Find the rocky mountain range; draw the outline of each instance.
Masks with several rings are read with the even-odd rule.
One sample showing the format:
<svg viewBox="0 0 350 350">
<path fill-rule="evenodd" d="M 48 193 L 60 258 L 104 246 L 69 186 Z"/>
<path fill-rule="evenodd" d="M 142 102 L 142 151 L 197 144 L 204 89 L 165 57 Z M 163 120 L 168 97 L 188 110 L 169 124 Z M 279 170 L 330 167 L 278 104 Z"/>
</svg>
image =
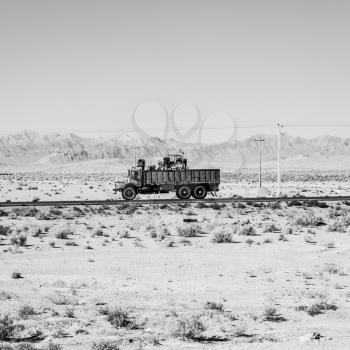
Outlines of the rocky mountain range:
<svg viewBox="0 0 350 350">
<path fill-rule="evenodd" d="M 126 134 L 116 137 L 82 137 L 75 134 L 41 134 L 26 130 L 19 134 L 0 137 L 0 165 L 5 166 L 11 165 L 40 166 L 56 164 L 67 164 L 92 160 L 111 159 L 125 164 L 134 162 L 135 155 L 139 158 L 145 158 L 149 164 L 169 153 L 185 152 L 186 156 L 193 167 L 219 166 L 225 168 L 233 168 L 248 167 L 257 163 L 258 159 L 258 144 L 254 141 L 256 136 L 230 143 L 208 145 L 195 143 L 184 143 L 171 139 L 165 141 L 155 137 L 142 138 L 134 134 Z M 284 134 L 281 139 L 281 148 L 282 160 L 290 162 L 304 160 L 304 163 L 319 161 L 327 162 L 331 159 L 350 158 L 350 140 L 332 136 L 324 136 L 310 139 L 292 136 Z M 275 162 L 277 154 L 277 139 L 275 135 L 258 135 L 264 137 L 263 148 L 263 162 L 268 163 Z"/>
</svg>

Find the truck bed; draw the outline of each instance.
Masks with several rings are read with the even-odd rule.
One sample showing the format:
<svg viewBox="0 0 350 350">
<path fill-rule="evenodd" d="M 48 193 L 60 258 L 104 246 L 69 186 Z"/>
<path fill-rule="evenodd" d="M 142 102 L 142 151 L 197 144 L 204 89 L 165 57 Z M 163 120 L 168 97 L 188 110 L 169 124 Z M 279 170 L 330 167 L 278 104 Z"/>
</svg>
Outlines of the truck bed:
<svg viewBox="0 0 350 350">
<path fill-rule="evenodd" d="M 144 177 L 143 181 L 145 186 L 160 186 L 165 185 L 200 184 L 206 184 L 219 185 L 220 181 L 220 169 L 191 169 L 187 170 L 157 170 L 153 171 L 149 170 L 145 170 L 143 175 Z"/>
</svg>

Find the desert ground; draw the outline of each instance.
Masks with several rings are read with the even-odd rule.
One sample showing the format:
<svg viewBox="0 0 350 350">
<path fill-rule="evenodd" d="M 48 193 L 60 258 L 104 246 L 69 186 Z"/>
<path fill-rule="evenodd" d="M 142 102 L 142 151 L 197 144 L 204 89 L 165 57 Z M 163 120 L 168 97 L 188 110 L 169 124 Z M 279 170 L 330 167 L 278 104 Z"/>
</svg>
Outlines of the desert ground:
<svg viewBox="0 0 350 350">
<path fill-rule="evenodd" d="M 157 349 L 350 349 L 350 203 L 293 202 L 288 205 L 284 203 L 221 204 L 121 205 L 116 206 L 38 207 L 4 208 L 0 211 L 0 349 L 45 350 L 72 349 L 76 350 Z M 3 175 L 0 180 L 0 201 L 121 198 L 112 194 L 114 174 L 46 174 L 41 172 Z M 283 194 L 298 195 L 344 195 L 350 193 L 350 174 L 345 172 L 295 171 L 283 175 Z M 276 195 L 275 173 L 264 173 L 264 189 L 258 190 L 256 173 L 223 173 L 220 197 L 265 194 Z M 174 194 L 152 196 L 158 198 L 175 198 Z"/>
</svg>

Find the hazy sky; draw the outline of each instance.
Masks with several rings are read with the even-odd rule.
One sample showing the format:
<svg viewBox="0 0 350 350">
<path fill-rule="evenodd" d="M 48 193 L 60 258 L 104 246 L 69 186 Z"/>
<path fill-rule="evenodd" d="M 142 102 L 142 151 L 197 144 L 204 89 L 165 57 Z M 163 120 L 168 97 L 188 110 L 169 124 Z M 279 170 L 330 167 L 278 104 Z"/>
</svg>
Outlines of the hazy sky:
<svg viewBox="0 0 350 350">
<path fill-rule="evenodd" d="M 280 123 L 350 123 L 350 1 L 324 0 L 239 0 L 197 0 L 137 0 L 112 1 L 66 0 L 0 0 L 0 133 L 4 134 L 29 128 L 37 131 L 95 133 L 115 133 L 133 129 L 131 118 L 134 109 L 141 103 L 152 101 L 170 110 L 183 103 L 188 106 L 179 108 L 176 119 L 179 129 L 193 125 L 196 114 L 188 104 L 195 105 L 200 111 L 203 119 L 216 112 L 228 113 L 240 127 Z M 164 119 L 156 106 L 149 104 L 137 113 L 138 125 L 154 134 L 162 134 Z M 217 114 L 208 119 L 205 127 L 218 129 L 206 129 L 202 136 L 208 140 L 228 138 L 230 118 Z M 303 127 L 286 128 L 286 132 L 308 136 L 328 133 L 343 136 L 350 135 L 350 126 L 337 128 Z M 272 133 L 274 128 L 242 128 L 238 129 L 238 137 L 259 133 Z"/>
</svg>

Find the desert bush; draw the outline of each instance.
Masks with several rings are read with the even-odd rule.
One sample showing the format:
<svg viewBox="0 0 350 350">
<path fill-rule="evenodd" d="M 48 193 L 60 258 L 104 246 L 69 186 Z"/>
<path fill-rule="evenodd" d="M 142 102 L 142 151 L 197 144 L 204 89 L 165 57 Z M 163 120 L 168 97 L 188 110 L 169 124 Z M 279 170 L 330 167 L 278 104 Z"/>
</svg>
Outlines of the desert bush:
<svg viewBox="0 0 350 350">
<path fill-rule="evenodd" d="M 343 222 L 341 221 L 334 221 L 334 222 L 328 225 L 327 228 L 328 232 L 339 232 L 343 233 L 346 232 L 346 228 Z"/>
<path fill-rule="evenodd" d="M 310 212 L 305 212 L 307 213 L 299 214 L 295 214 L 291 216 L 292 221 L 294 225 L 301 226 L 305 227 L 316 226 L 320 223 L 323 223 L 323 219 L 319 217 L 316 217 L 314 213 Z"/>
<path fill-rule="evenodd" d="M 241 225 L 243 226 L 238 227 L 237 232 L 239 235 L 252 236 L 256 236 L 256 231 L 254 227 L 252 225 L 248 224 Z"/>
<path fill-rule="evenodd" d="M 96 229 L 93 235 L 94 236 L 98 236 L 100 237 L 104 235 L 104 232 L 102 228 L 97 228 L 99 229 Z"/>
<path fill-rule="evenodd" d="M 33 207 L 17 207 L 19 208 L 14 208 L 11 210 L 12 214 L 16 215 L 17 216 L 32 217 L 36 217 L 36 216 L 39 212 L 39 210 L 37 208 Z"/>
<path fill-rule="evenodd" d="M 267 225 L 266 225 L 264 229 L 264 233 L 268 233 L 279 232 L 281 230 L 280 227 L 276 226 L 276 224 L 275 223 L 271 223 Z"/>
<path fill-rule="evenodd" d="M 177 228 L 178 234 L 181 237 L 197 237 L 200 232 L 200 227 L 197 225 L 192 225 L 184 227 L 179 227 Z"/>
<path fill-rule="evenodd" d="M 183 318 L 177 318 L 176 321 L 175 326 L 172 330 L 171 335 L 175 337 L 179 337 L 183 340 L 197 340 L 201 337 L 202 331 L 203 333 L 206 329 L 205 325 L 201 321 L 199 316 L 193 316 L 189 318 L 181 317 Z"/>
<path fill-rule="evenodd" d="M 36 314 L 34 308 L 28 305 L 25 305 L 21 307 L 18 312 L 20 318 L 25 319 L 27 319 Z"/>
<path fill-rule="evenodd" d="M 0 225 L 0 235 L 5 236 L 7 236 L 12 233 L 12 228 L 9 226 L 4 225 Z"/>
<path fill-rule="evenodd" d="M 33 237 L 39 237 L 42 233 L 43 235 L 43 231 L 42 228 L 36 225 L 34 225 L 30 227 L 30 232 Z"/>
<path fill-rule="evenodd" d="M 78 246 L 78 243 L 73 240 L 68 240 L 65 242 L 65 246 Z"/>
<path fill-rule="evenodd" d="M 130 234 L 128 230 L 124 229 L 126 230 L 123 230 L 118 233 L 120 238 L 124 238 L 126 239 L 130 238 Z"/>
<path fill-rule="evenodd" d="M 0 316 L 0 340 L 3 341 L 7 341 L 12 339 L 16 330 L 16 326 L 14 323 L 13 319 L 8 315 L 3 315 L 5 316 Z"/>
<path fill-rule="evenodd" d="M 2 209 L 0 209 L 0 217 L 4 217 L 8 216 L 8 212 Z"/>
<path fill-rule="evenodd" d="M 65 316 L 69 318 L 73 318 L 75 317 L 74 313 L 74 309 L 72 308 L 67 308 L 65 311 Z"/>
<path fill-rule="evenodd" d="M 205 305 L 205 309 L 209 310 L 213 310 L 222 312 L 224 309 L 224 307 L 222 303 L 213 302 L 207 301 Z"/>
<path fill-rule="evenodd" d="M 329 264 L 325 264 L 324 268 L 324 272 L 325 271 L 330 274 L 337 274 L 341 273 L 343 269 L 339 266 L 335 265 L 337 264 L 327 263 Z"/>
<path fill-rule="evenodd" d="M 232 243 L 232 233 L 228 232 L 224 230 L 220 230 L 213 233 L 211 238 L 211 242 L 216 243 Z"/>
<path fill-rule="evenodd" d="M 273 242 L 271 238 L 265 238 L 263 241 L 264 244 L 268 244 Z"/>
<path fill-rule="evenodd" d="M 49 215 L 56 216 L 60 216 L 62 215 L 62 211 L 60 209 L 54 208 L 51 207 L 49 210 Z"/>
<path fill-rule="evenodd" d="M 309 307 L 308 307 L 306 311 L 310 316 L 315 316 L 324 313 L 324 311 L 331 310 L 337 310 L 338 308 L 335 303 L 329 303 L 326 301 L 320 301 L 313 304 Z"/>
<path fill-rule="evenodd" d="M 118 328 L 124 328 L 129 327 L 133 324 L 132 320 L 131 320 L 128 312 L 119 308 L 115 308 L 111 310 L 108 310 L 107 318 L 108 322 L 110 322 L 113 327 Z"/>
<path fill-rule="evenodd" d="M 234 336 L 237 337 L 244 337 L 248 336 L 248 325 L 246 321 L 242 320 L 236 326 L 234 332 Z"/>
<path fill-rule="evenodd" d="M 215 210 L 219 210 L 225 207 L 226 206 L 223 202 L 223 204 L 220 204 L 216 202 L 213 203 L 207 206 L 210 208 Z"/>
<path fill-rule="evenodd" d="M 27 236 L 23 234 L 15 234 L 17 235 L 13 235 L 10 240 L 12 245 L 19 246 L 26 246 Z"/>
<path fill-rule="evenodd" d="M 101 340 L 97 342 L 93 342 L 92 346 L 92 350 L 118 350 L 120 349 L 119 344 L 119 342 L 111 340 Z"/>
<path fill-rule="evenodd" d="M 185 245 L 183 246 L 188 246 L 192 245 L 192 242 L 189 240 L 185 238 L 181 238 L 183 239 L 179 239 L 178 243 L 181 244 Z"/>
<path fill-rule="evenodd" d="M 276 308 L 272 307 L 268 307 L 264 310 L 263 319 L 266 321 L 275 322 L 279 322 L 286 321 L 286 319 L 278 313 Z"/>
<path fill-rule="evenodd" d="M 294 232 L 294 228 L 292 227 L 287 227 L 285 230 L 285 234 L 288 235 L 292 235 Z"/>
<path fill-rule="evenodd" d="M 69 235 L 70 235 L 74 234 L 73 230 L 69 227 L 65 227 L 67 228 L 59 229 L 57 233 L 56 231 L 55 237 L 58 239 L 67 239 Z"/>
<path fill-rule="evenodd" d="M 247 239 L 246 242 L 250 247 L 254 242 L 255 241 L 251 239 Z"/>
<path fill-rule="evenodd" d="M 106 306 L 100 306 L 97 311 L 99 311 L 97 312 L 101 315 L 107 316 L 109 312 L 109 308 Z"/>
</svg>

